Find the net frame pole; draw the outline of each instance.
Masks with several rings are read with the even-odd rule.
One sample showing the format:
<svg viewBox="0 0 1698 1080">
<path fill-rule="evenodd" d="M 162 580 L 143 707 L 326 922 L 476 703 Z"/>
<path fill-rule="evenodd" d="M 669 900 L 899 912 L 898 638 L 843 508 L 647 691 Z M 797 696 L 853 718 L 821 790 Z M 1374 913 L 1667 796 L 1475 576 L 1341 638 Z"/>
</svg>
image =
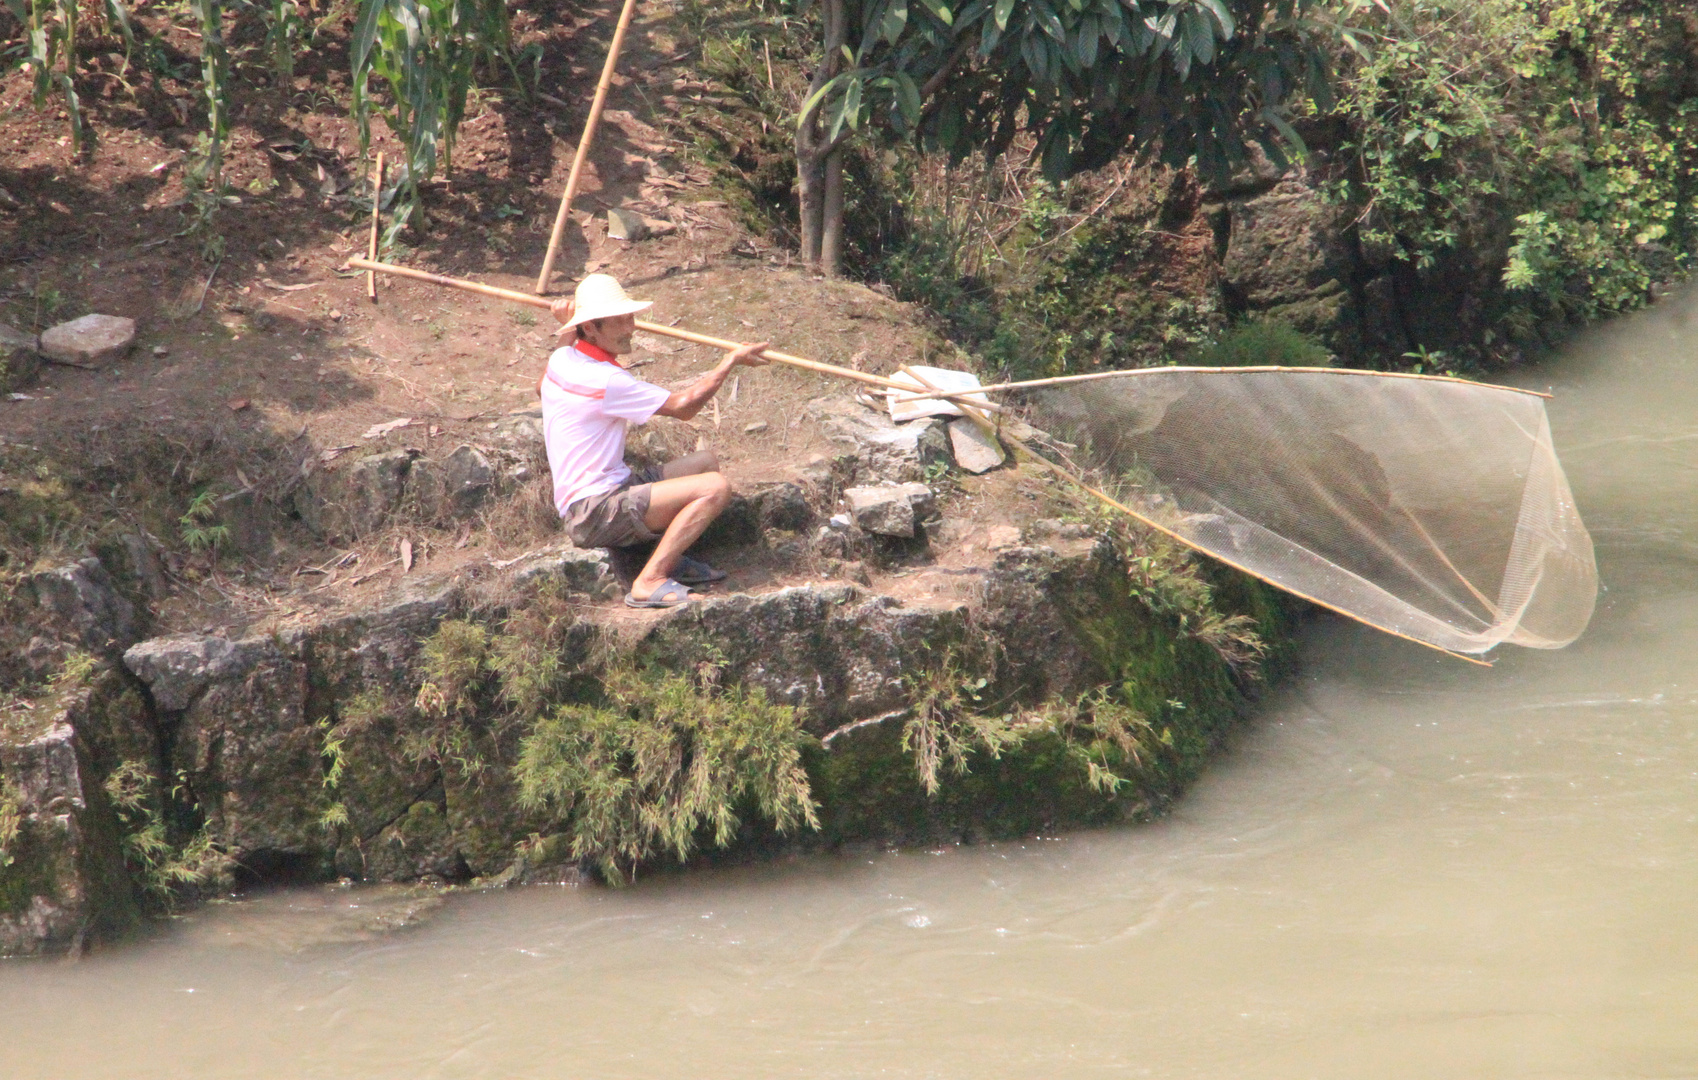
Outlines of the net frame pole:
<svg viewBox="0 0 1698 1080">
<path fill-rule="evenodd" d="M 1518 393 L 1549 400 L 1552 394 L 1516 387 L 1484 383 L 1453 376 L 1442 376 L 1403 372 L 1384 372 L 1359 369 L 1283 366 L 1203 367 L 1163 366 L 1147 368 L 1131 369 L 994 384 L 977 388 L 972 393 L 1019 391 L 1107 379 L 1166 373 L 1238 374 L 1271 373 L 1312 373 L 1406 379 L 1453 383 Z M 898 404 L 941 398 L 952 398 L 963 396 L 961 392 L 934 391 L 921 393 L 914 392 L 892 399 Z"/>
</svg>

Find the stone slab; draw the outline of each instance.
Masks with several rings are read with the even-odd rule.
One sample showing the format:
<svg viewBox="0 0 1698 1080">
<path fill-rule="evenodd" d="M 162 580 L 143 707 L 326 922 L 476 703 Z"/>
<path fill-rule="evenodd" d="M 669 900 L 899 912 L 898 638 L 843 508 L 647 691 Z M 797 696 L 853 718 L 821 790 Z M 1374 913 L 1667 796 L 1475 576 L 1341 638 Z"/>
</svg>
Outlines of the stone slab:
<svg viewBox="0 0 1698 1080">
<path fill-rule="evenodd" d="M 117 316 L 92 314 L 55 326 L 42 334 L 40 349 L 48 359 L 78 366 L 99 367 L 126 354 L 133 344 L 136 336 L 136 325 L 133 319 Z"/>
<path fill-rule="evenodd" d="M 997 439 L 966 418 L 961 418 L 950 422 L 949 432 L 954 460 L 958 466 L 974 474 L 981 474 L 1002 465 L 1006 459 L 1006 453 Z"/>
</svg>

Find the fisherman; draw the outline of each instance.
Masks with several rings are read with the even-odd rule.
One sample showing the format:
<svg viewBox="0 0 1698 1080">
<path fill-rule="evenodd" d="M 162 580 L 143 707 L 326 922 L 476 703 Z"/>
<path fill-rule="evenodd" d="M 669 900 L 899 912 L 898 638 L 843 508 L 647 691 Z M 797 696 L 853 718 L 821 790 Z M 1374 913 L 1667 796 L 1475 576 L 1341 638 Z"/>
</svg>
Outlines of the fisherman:
<svg viewBox="0 0 1698 1080">
<path fill-rule="evenodd" d="M 631 352 L 637 314 L 653 303 L 633 300 L 613 276 L 593 273 L 581 280 L 572 297 L 557 300 L 550 310 L 562 325 L 556 334 L 563 346 L 551 354 L 540 388 L 545 442 L 554 483 L 555 505 L 575 545 L 609 549 L 616 570 L 631 578 L 625 604 L 638 608 L 669 608 L 689 602 L 690 588 L 724 579 L 726 574 L 684 554 L 728 504 L 731 490 L 713 451 L 699 451 L 659 466 L 633 472 L 623 461 L 627 427 L 658 415 L 689 421 L 706 405 L 736 366 L 764 367 L 767 342 L 739 345 L 710 370 L 683 389 L 671 391 L 633 377 L 616 359 Z"/>
</svg>

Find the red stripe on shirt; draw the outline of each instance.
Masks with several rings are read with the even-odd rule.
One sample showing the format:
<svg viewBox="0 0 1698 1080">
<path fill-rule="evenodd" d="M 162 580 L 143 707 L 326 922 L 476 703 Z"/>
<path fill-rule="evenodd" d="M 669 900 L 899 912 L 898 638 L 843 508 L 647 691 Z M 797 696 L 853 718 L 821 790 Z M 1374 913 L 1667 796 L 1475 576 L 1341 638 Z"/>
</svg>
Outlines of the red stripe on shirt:
<svg viewBox="0 0 1698 1080">
<path fill-rule="evenodd" d="M 564 392 L 591 399 L 605 399 L 606 393 L 605 389 L 594 389 L 566 383 L 554 375 L 552 371 L 546 371 L 545 378 Z"/>
</svg>

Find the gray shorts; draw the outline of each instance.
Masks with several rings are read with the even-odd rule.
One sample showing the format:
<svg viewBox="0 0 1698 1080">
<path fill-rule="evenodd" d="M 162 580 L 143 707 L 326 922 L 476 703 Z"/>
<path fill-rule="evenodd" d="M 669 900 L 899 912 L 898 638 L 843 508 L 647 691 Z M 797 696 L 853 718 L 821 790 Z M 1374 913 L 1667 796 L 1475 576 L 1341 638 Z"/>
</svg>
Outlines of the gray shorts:
<svg viewBox="0 0 1698 1080">
<path fill-rule="evenodd" d="M 612 491 L 577 500 L 569 505 L 563 521 L 564 529 L 575 545 L 581 548 L 609 548 L 626 547 L 655 540 L 660 535 L 646 527 L 645 520 L 650 504 L 650 484 L 661 478 L 658 466 L 634 471 L 624 484 Z"/>
<path fill-rule="evenodd" d="M 649 529 L 645 522 L 650 506 L 650 485 L 659 480 L 716 471 L 718 467 L 718 459 L 709 451 L 698 451 L 662 465 L 636 469 L 623 485 L 613 491 L 577 500 L 568 506 L 563 521 L 564 528 L 574 544 L 582 548 L 620 548 L 651 542 L 661 535 Z"/>
</svg>

